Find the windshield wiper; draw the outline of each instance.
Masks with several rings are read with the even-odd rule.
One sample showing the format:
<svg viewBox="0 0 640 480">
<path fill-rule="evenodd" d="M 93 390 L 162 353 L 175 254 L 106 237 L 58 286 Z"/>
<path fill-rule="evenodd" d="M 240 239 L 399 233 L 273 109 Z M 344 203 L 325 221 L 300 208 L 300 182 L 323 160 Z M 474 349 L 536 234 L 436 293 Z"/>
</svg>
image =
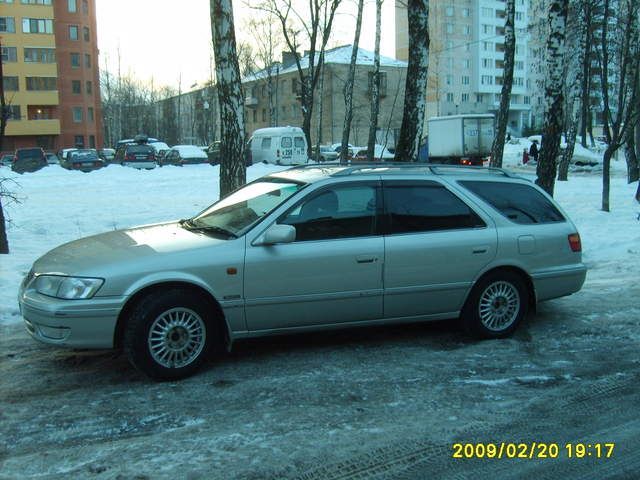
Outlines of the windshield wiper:
<svg viewBox="0 0 640 480">
<path fill-rule="evenodd" d="M 236 234 L 228 230 L 218 226 L 198 224 L 197 225 L 193 219 L 183 219 L 178 222 L 181 226 L 191 231 L 208 232 L 222 234 L 234 238 L 239 238 Z"/>
</svg>

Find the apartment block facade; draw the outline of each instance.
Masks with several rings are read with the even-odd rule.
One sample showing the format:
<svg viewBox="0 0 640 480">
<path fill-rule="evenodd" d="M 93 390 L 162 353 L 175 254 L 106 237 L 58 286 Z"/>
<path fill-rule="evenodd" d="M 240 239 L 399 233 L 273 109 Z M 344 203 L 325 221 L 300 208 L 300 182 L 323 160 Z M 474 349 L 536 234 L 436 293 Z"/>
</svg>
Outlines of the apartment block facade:
<svg viewBox="0 0 640 480">
<path fill-rule="evenodd" d="M 430 40 L 430 52 L 426 118 L 458 114 L 481 113 L 494 113 L 498 110 L 503 79 L 505 6 L 504 0 L 430 0 L 429 24 Z M 532 98 L 537 88 L 531 78 L 532 60 L 529 45 L 529 20 L 530 0 L 516 0 L 515 28 L 516 32 L 516 46 L 514 76 L 508 124 L 508 129 L 517 135 L 536 121 L 532 116 Z M 407 12 L 403 2 L 396 1 L 396 56 L 400 59 L 408 59 L 408 31 Z"/>
<path fill-rule="evenodd" d="M 3 79 L 6 101 L 10 109 L 10 117 L 6 129 L 3 150 L 8 151 L 23 147 L 40 146 L 48 151 L 78 145 L 99 149 L 103 144 L 99 76 L 95 0 L 0 0 L 0 41 L 2 45 Z"/>
</svg>

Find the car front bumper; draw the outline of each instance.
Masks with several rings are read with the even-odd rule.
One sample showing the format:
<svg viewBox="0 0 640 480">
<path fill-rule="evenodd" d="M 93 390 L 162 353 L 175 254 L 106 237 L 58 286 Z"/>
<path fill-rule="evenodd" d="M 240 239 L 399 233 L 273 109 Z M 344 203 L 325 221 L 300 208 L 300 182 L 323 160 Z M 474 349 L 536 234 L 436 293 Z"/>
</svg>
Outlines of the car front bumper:
<svg viewBox="0 0 640 480">
<path fill-rule="evenodd" d="M 21 290 L 18 299 L 21 313 L 25 322 L 26 329 L 33 338 L 45 343 L 68 347 L 81 348 L 114 348 L 114 335 L 118 316 L 127 297 L 96 297 L 85 300 L 63 300 L 45 296 L 31 290 Z"/>
</svg>

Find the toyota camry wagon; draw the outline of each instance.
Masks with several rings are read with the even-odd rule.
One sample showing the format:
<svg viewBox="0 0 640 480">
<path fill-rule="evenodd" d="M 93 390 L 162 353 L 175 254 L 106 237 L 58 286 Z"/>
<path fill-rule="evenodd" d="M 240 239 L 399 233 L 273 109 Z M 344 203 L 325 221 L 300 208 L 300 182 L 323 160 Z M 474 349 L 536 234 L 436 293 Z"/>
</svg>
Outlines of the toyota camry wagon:
<svg viewBox="0 0 640 480">
<path fill-rule="evenodd" d="M 19 303 L 28 332 L 39 341 L 66 347 L 95 348 L 123 348 L 135 368 L 156 379 L 177 379 L 194 373 L 212 349 L 228 350 L 236 339 L 276 334 L 379 324 L 460 318 L 469 332 L 483 339 L 509 336 L 537 302 L 571 294 L 581 289 L 587 271 L 581 260 L 581 240 L 575 226 L 554 200 L 534 184 L 500 169 L 404 164 L 342 166 L 333 164 L 298 167 L 268 175 L 244 186 L 191 218 L 110 232 L 81 239 L 59 246 L 36 261 L 21 285 Z"/>
</svg>

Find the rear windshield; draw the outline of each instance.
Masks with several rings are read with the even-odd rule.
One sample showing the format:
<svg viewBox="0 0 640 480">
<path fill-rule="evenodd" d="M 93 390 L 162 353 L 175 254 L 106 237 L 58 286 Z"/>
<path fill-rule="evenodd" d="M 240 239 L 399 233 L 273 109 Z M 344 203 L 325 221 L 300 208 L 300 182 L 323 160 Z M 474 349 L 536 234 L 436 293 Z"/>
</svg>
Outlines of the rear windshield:
<svg viewBox="0 0 640 480">
<path fill-rule="evenodd" d="M 565 219 L 558 209 L 541 193 L 531 185 L 515 183 L 496 182 L 461 181 L 459 183 L 491 205 L 511 221 L 520 224 L 563 222 Z"/>
<path fill-rule="evenodd" d="M 98 157 L 97 152 L 96 152 L 92 150 L 78 150 L 70 153 L 72 161 L 73 160 L 90 160 L 97 159 Z"/>
<path fill-rule="evenodd" d="M 151 146 L 145 145 L 132 145 L 127 147 L 127 152 L 133 154 L 150 154 L 154 152 L 153 148 Z"/>
<path fill-rule="evenodd" d="M 32 149 L 22 149 L 17 151 L 16 154 L 18 158 L 41 158 L 42 156 L 42 150 L 38 148 L 34 148 Z"/>
</svg>

